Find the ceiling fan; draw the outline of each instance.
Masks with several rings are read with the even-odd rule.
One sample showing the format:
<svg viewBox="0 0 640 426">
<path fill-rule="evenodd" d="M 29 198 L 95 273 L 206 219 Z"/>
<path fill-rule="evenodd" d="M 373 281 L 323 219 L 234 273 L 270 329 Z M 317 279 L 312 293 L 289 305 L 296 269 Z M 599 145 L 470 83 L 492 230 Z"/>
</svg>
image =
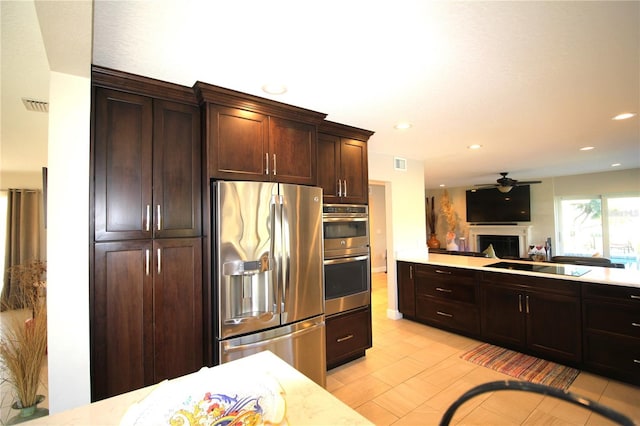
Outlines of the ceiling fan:
<svg viewBox="0 0 640 426">
<path fill-rule="evenodd" d="M 520 181 L 513 179 L 507 177 L 508 172 L 499 172 L 502 177 L 496 180 L 497 184 L 481 184 L 476 186 L 483 188 L 495 187 L 501 192 L 506 193 L 510 192 L 513 187 L 522 185 L 537 184 L 542 182 L 540 181 Z"/>
</svg>

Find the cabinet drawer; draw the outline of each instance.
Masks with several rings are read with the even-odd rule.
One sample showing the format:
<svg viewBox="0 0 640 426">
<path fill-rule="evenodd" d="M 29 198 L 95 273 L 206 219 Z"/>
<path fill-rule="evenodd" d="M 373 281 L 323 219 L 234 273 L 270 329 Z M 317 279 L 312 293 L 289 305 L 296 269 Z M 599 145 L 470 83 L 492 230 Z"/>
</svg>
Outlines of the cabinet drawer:
<svg viewBox="0 0 640 426">
<path fill-rule="evenodd" d="M 416 277 L 416 295 L 429 296 L 447 300 L 457 301 L 474 304 L 477 302 L 477 297 L 476 286 L 472 284 L 460 283 L 456 282 L 453 279 L 448 281 L 432 280 L 422 277 Z"/>
<path fill-rule="evenodd" d="M 327 365 L 331 367 L 336 365 L 338 361 L 348 358 L 359 353 L 363 353 L 366 349 L 371 347 L 371 319 L 369 309 L 333 316 L 326 319 L 326 351 Z"/>
<path fill-rule="evenodd" d="M 600 330 L 632 337 L 640 338 L 640 309 L 630 306 L 586 301 L 583 306 L 584 312 L 584 328 L 590 330 Z"/>
<path fill-rule="evenodd" d="M 596 298 L 600 299 L 604 298 L 621 302 L 628 302 L 635 305 L 636 309 L 640 309 L 640 288 L 618 286 L 603 284 L 592 284 L 582 283 L 582 292 L 583 298 Z"/>
<path fill-rule="evenodd" d="M 421 277 L 421 276 L 428 277 L 439 277 L 442 279 L 454 279 L 458 281 L 465 278 L 471 282 L 476 279 L 477 273 L 476 271 L 469 269 L 456 268 L 443 266 L 416 264 L 416 276 Z"/>
<path fill-rule="evenodd" d="M 419 296 L 416 299 L 416 314 L 419 319 L 449 328 L 473 334 L 479 334 L 480 330 L 480 322 L 478 310 L 472 306 L 446 302 L 431 297 Z"/>
<path fill-rule="evenodd" d="M 620 337 L 594 332 L 587 332 L 585 336 L 584 364 L 597 370 L 617 376 L 626 381 L 630 381 L 635 384 L 640 384 L 640 339 Z"/>
</svg>

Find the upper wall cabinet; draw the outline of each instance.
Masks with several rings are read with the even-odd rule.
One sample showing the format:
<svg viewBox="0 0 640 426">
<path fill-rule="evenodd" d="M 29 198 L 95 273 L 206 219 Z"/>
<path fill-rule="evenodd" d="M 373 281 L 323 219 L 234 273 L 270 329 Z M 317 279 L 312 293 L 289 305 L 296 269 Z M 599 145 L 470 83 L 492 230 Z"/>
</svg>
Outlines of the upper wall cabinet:
<svg viewBox="0 0 640 426">
<path fill-rule="evenodd" d="M 201 235 L 202 214 L 200 114 L 197 105 L 155 98 L 153 93 L 131 93 L 126 91 L 129 87 L 122 82 L 119 90 L 99 86 L 101 73 L 94 72 L 94 111 L 93 130 L 94 134 L 93 161 L 95 189 L 94 196 L 94 241 L 109 241 L 131 239 L 188 237 Z"/>
<path fill-rule="evenodd" d="M 318 144 L 318 185 L 323 188 L 323 198 L 325 203 L 367 204 L 368 200 L 368 168 L 367 141 L 374 132 L 328 121 L 324 121 L 319 127 Z"/>
<path fill-rule="evenodd" d="M 317 126 L 324 119 L 325 114 L 296 107 L 203 83 L 199 82 L 194 87 L 204 108 L 205 130 L 209 178 L 261 181 L 273 181 L 309 185 L 317 185 Z"/>
</svg>

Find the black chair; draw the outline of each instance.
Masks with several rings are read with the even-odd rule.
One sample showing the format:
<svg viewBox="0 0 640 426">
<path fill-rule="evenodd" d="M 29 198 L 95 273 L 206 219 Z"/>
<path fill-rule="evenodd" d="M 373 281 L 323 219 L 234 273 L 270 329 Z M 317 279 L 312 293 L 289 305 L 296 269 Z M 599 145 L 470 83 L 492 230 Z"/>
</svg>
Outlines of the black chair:
<svg viewBox="0 0 640 426">
<path fill-rule="evenodd" d="M 633 426 L 634 422 L 629 417 L 599 403 L 573 393 L 548 386 L 524 381 L 506 380 L 486 383 L 475 387 L 468 391 L 451 404 L 442 417 L 440 423 L 441 426 L 448 426 L 455 412 L 463 403 L 472 398 L 483 393 L 504 390 L 527 391 L 552 396 L 582 407 L 601 415 L 617 424 Z"/>
</svg>

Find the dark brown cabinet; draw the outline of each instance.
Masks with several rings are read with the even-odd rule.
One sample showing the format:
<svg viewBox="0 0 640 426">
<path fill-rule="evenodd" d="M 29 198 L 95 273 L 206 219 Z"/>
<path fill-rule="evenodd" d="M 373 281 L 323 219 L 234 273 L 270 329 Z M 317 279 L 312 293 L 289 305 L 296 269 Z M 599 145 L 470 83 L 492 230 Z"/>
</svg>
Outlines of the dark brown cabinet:
<svg viewBox="0 0 640 426">
<path fill-rule="evenodd" d="M 94 96 L 94 166 L 95 188 L 94 194 L 95 232 L 95 241 L 111 241 L 129 239 L 197 236 L 201 234 L 201 145 L 199 111 L 197 107 L 104 88 L 96 88 Z"/>
<path fill-rule="evenodd" d="M 448 267 L 417 264 L 415 268 L 415 279 L 416 315 L 417 319 L 425 323 L 452 330 L 473 336 L 478 336 L 480 332 L 480 314 L 478 289 L 479 271 Z"/>
<path fill-rule="evenodd" d="M 371 312 L 369 307 L 355 310 L 331 316 L 326 318 L 326 354 L 327 370 L 357 358 L 365 355 L 365 351 L 372 346 Z"/>
<path fill-rule="evenodd" d="M 406 262 L 397 262 L 397 274 L 398 296 L 398 311 L 403 314 L 403 316 L 410 319 L 414 319 L 416 314 L 415 305 L 415 301 L 414 264 Z"/>
<path fill-rule="evenodd" d="M 202 323 L 202 243 L 200 238 L 147 240 L 97 243 L 94 249 L 94 273 L 92 321 L 92 394 L 95 401 L 195 371 L 202 366 Z"/>
<path fill-rule="evenodd" d="M 205 111 L 205 136 L 207 143 L 208 170 L 210 178 L 261 181 L 272 181 L 308 185 L 317 185 L 317 125 L 326 115 L 238 92 L 199 82 L 195 86 Z"/>
<path fill-rule="evenodd" d="M 580 291 L 580 284 L 575 282 L 510 274 L 490 273 L 484 272 L 481 287 L 482 313 L 482 337 L 494 343 L 539 355 L 546 358 L 571 364 L 580 363 L 582 358 Z"/>
<path fill-rule="evenodd" d="M 94 67 L 92 74 L 93 93 L 91 162 L 92 166 L 91 221 L 93 231 L 90 289 L 90 312 L 92 400 L 98 400 L 192 372 L 203 366 L 205 345 L 203 304 L 202 179 L 202 146 L 199 109 L 191 89 L 121 72 Z"/>
<path fill-rule="evenodd" d="M 325 203 L 367 204 L 368 200 L 368 168 L 367 141 L 373 132 L 336 123 L 325 121 L 319 126 L 318 143 L 318 185 L 323 188 L 323 198 Z"/>
<path fill-rule="evenodd" d="M 640 385 L 640 289 L 631 287 L 625 287 L 610 285 L 598 285 L 583 283 L 582 288 L 583 327 L 584 347 L 584 364 L 591 370 L 639 385 Z"/>
</svg>

